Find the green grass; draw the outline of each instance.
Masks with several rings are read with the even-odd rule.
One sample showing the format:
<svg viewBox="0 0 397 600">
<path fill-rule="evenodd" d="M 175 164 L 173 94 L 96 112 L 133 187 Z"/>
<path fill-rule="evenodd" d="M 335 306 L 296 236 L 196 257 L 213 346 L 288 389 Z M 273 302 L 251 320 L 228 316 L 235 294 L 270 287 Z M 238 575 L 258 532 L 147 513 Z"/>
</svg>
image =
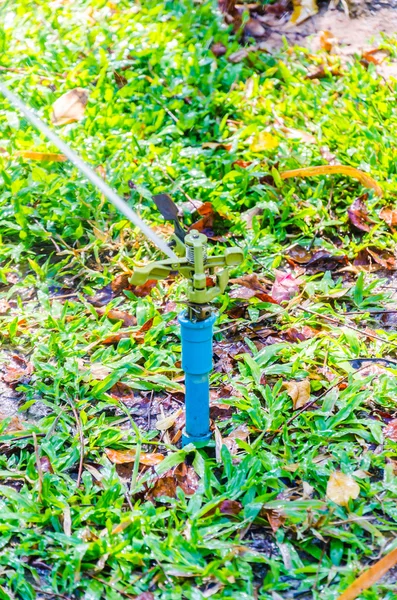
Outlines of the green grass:
<svg viewBox="0 0 397 600">
<path fill-rule="evenodd" d="M 166 439 L 155 428 L 157 418 L 177 411 L 183 398 L 178 331 L 175 319 L 184 297 L 182 280 L 161 282 L 146 296 L 111 293 L 109 284 L 137 264 L 159 256 L 68 163 L 38 163 L 16 155 L 23 150 L 56 152 L 6 101 L 1 101 L 1 137 L 0 256 L 0 299 L 11 303 L 1 318 L 2 363 L 6 373 L 10 352 L 29 358 L 34 373 L 14 384 L 21 393 L 22 431 L 15 432 L 9 418 L 2 421 L 0 468 L 0 599 L 40 599 L 39 589 L 56 597 L 119 600 L 149 592 L 142 600 L 288 598 L 332 600 L 368 565 L 397 545 L 397 443 L 382 436 L 383 427 L 396 412 L 396 368 L 365 375 L 353 369 L 350 358 L 396 357 L 397 333 L 366 313 L 345 317 L 344 312 L 394 306 L 384 286 L 391 272 L 359 275 L 356 269 L 308 274 L 301 268 L 301 297 L 286 308 L 253 298 L 243 302 L 226 294 L 218 299 L 217 352 L 232 355 L 227 373 L 218 360 L 210 387 L 220 404 L 216 424 L 222 436 L 245 424 L 250 436 L 237 442 L 237 455 L 224 444 L 220 452 L 181 450 Z M 308 80 L 305 74 L 327 58 L 299 48 L 272 54 L 258 53 L 235 65 L 226 59 L 240 47 L 211 2 L 145 0 L 140 7 L 131 3 L 14 1 L 1 7 L 1 74 L 12 89 L 49 121 L 52 103 L 70 88 L 85 87 L 91 92 L 84 120 L 57 129 L 61 136 L 88 161 L 106 172 L 106 179 L 154 227 L 163 225 L 150 194 L 168 192 L 180 204 L 188 197 L 210 202 L 221 216 L 218 231 L 228 236 L 216 247 L 237 244 L 245 249 L 245 261 L 233 276 L 256 273 L 272 283 L 275 269 L 287 269 L 286 257 L 293 243 L 353 259 L 367 246 L 394 251 L 397 235 L 378 217 L 381 207 L 393 204 L 397 180 L 396 161 L 397 116 L 395 82 L 384 83 L 374 65 L 362 66 L 357 57 L 343 67 L 343 76 Z M 358 182 L 342 176 L 280 181 L 277 171 L 324 164 L 320 149 L 326 145 L 340 162 L 369 172 L 386 190 L 382 200 L 370 192 L 366 202 L 375 225 L 370 233 L 357 232 L 348 224 L 347 209 L 364 190 Z M 327 481 L 335 469 L 354 476 L 361 493 L 344 508 L 326 498 Z M 161 453 L 167 457 L 156 468 L 135 464 L 116 468 L 106 456 L 106 448 Z M 317 404 L 296 416 L 282 382 L 310 378 L 312 398 L 322 395 Z M 362 600 L 396 600 L 395 575 L 360 595 Z M 105 314 L 115 307 L 137 319 L 118 344 L 105 341 L 125 327 Z M 250 148 L 252 136 L 265 129 L 278 138 L 278 147 L 255 154 Z M 173 497 L 153 498 L 159 475 L 170 490 L 176 475 L 181 483 Z M 293 344 L 287 330 L 307 326 L 320 330 L 315 336 Z M 315 144 L 286 136 L 279 119 L 288 127 L 313 134 Z M 264 211 L 248 230 L 240 214 L 259 204 Z M 275 533 L 268 524 L 270 510 L 280 511 L 284 521 Z M 215 58 L 209 49 L 215 41 L 227 45 L 227 57 Z M 375 329 L 382 342 L 343 325 Z M 130 402 L 117 399 L 117 382 L 125 384 Z M 102 289 L 105 315 L 92 308 Z M 82 442 L 85 450 L 81 482 L 77 487 Z M 384 39 L 383 46 L 395 57 L 396 42 Z M 230 149 L 205 147 L 208 142 L 228 143 Z M 46 417 L 32 418 L 36 408 L 47 409 Z M 152 327 L 145 333 L 135 333 L 152 318 Z M 342 323 L 331 322 L 307 311 L 324 314 Z M 188 481 L 199 487 L 189 496 Z M 252 162 L 244 169 L 236 160 Z M 343 377 L 347 385 L 334 386 Z"/>
</svg>

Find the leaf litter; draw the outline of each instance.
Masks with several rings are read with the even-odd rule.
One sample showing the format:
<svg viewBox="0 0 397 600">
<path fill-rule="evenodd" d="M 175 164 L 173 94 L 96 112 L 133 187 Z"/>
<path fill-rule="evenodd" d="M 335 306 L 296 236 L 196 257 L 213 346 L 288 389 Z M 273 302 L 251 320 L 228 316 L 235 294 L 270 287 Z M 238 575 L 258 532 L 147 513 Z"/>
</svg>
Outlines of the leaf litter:
<svg viewBox="0 0 397 600">
<path fill-rule="evenodd" d="M 301 574 L 306 572 L 309 587 L 326 585 L 335 596 L 352 582 L 347 559 L 353 554 L 365 565 L 369 554 L 380 555 L 379 541 L 393 526 L 392 458 L 396 414 L 393 367 L 355 370 L 354 357 L 391 355 L 391 335 L 372 337 L 379 324 L 367 309 L 379 309 L 388 302 L 387 293 L 370 286 L 395 268 L 394 247 L 386 232 L 395 222 L 386 157 L 381 164 L 371 155 L 375 142 L 387 158 L 388 130 L 380 138 L 373 104 L 385 111 L 385 85 L 369 73 L 386 59 L 380 51 L 365 54 L 350 67 L 338 61 L 338 43 L 326 29 L 321 36 L 322 56 L 315 57 L 292 48 L 276 58 L 262 41 L 252 44 L 252 36 L 264 37 L 270 19 L 289 13 L 287 3 L 242 8 L 229 1 L 225 8 L 229 21 L 249 45 L 243 47 L 211 18 L 212 52 L 198 42 L 193 52 L 219 70 L 245 60 L 229 92 L 233 118 L 222 114 L 219 94 L 226 92 L 202 70 L 190 84 L 178 66 L 192 52 L 187 41 L 208 25 L 208 7 L 198 6 L 189 15 L 160 20 L 149 12 L 169 14 L 169 7 L 149 4 L 137 11 L 112 9 L 115 26 L 112 44 L 118 45 L 124 27 L 138 24 L 138 37 L 128 28 L 130 44 L 147 44 L 149 28 L 160 29 L 184 86 L 176 91 L 166 68 L 154 93 L 154 75 L 120 47 L 112 57 L 123 56 L 123 64 L 112 65 L 109 82 L 83 54 L 73 58 L 83 63 L 77 83 L 94 92 L 89 111 L 85 101 L 70 103 L 70 94 L 59 98 L 57 118 L 72 142 L 88 148 L 94 159 L 152 222 L 163 228 L 147 189 L 138 187 L 150 172 L 152 193 L 175 196 L 182 225 L 210 234 L 209 252 L 217 251 L 212 242 L 245 245 L 248 249 L 244 268 L 234 271 L 231 292 L 219 299 L 220 321 L 215 343 L 216 369 L 211 379 L 211 424 L 216 433 L 216 448 L 186 454 L 180 447 L 184 400 L 176 324 L 166 312 L 178 313 L 184 294 L 179 279 L 133 287 L 127 280 L 136 263 L 154 257 L 122 220 L 97 205 L 91 191 L 76 186 L 67 166 L 44 158 L 27 137 L 19 166 L 28 193 L 9 188 L 15 214 L 7 217 L 1 282 L 5 289 L 1 312 L 5 341 L 27 357 L 3 372 L 27 406 L 41 399 L 54 410 L 35 426 L 21 418 L 5 419 L 2 500 L 10 513 L 17 512 L 24 527 L 13 526 L 13 550 L 18 553 L 30 528 L 32 561 L 40 544 L 42 560 L 60 567 L 59 594 L 98 597 L 111 587 L 132 597 L 162 595 L 166 586 L 192 586 L 203 591 L 203 569 L 214 574 L 215 586 L 204 591 L 233 596 L 257 594 L 269 572 L 269 557 L 280 573 L 271 592 L 280 595 L 305 584 Z M 39 295 L 23 305 L 25 324 L 14 322 L 17 289 L 25 277 L 14 257 L 27 255 L 30 284 Z M 87 539 L 89 556 L 98 556 L 102 582 L 92 579 L 92 568 L 56 535 Z M 121 574 L 120 542 L 134 564 L 133 575 L 114 581 L 105 568 L 108 550 Z M 340 115 L 341 89 L 355 95 L 357 80 L 366 103 L 345 106 L 353 131 L 347 136 Z M 68 263 L 47 261 L 43 230 L 51 237 L 51 249 L 68 244 Z M 42 519 L 54 496 L 60 501 L 59 531 Z M 57 294 L 46 294 L 46 280 L 62 280 L 71 299 L 57 300 Z M 10 477 L 24 477 L 21 496 L 12 496 Z M 106 161 L 89 136 L 106 136 Z M 50 181 L 62 191 L 63 203 L 51 204 Z M 158 172 L 158 157 L 165 160 L 174 186 Z M 147 45 L 160 65 L 163 43 Z M 371 502 L 371 520 L 350 521 L 351 514 L 365 514 Z M 248 234 L 240 215 L 254 209 Z M 139 95 L 139 110 L 123 99 Z M 289 111 L 282 97 L 293 89 Z M 335 577 L 329 581 L 330 563 L 338 565 Z M 151 126 L 157 141 L 145 144 Z M 77 577 L 63 577 L 69 563 Z M 197 86 L 208 91 L 205 107 Z M 28 218 L 20 208 L 18 193 L 24 200 Z M 241 18 L 245 9 L 252 13 L 249 22 Z M 180 39 L 173 45 L 176 20 Z M 90 516 L 81 522 L 81 505 Z M 93 547 L 100 538 L 106 552 Z M 82 474 L 77 471 L 81 455 L 84 459 Z M 35 597 L 30 587 L 21 597 Z M 188 564 L 180 565 L 181 548 Z M 53 221 L 47 228 L 50 203 Z M 11 136 L 5 123 L 3 138 Z M 342 526 L 332 525 L 346 515 Z M 17 556 L 18 569 L 26 570 Z M 41 542 L 48 534 L 51 544 Z"/>
</svg>

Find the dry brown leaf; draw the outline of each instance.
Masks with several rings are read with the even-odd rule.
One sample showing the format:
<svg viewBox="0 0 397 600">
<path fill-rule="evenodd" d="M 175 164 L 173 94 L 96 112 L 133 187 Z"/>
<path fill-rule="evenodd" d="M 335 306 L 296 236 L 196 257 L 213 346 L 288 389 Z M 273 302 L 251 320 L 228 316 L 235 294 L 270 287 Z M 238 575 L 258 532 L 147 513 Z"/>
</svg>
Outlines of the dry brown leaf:
<svg viewBox="0 0 397 600">
<path fill-rule="evenodd" d="M 339 596 L 338 600 L 353 600 L 359 596 L 363 591 L 371 587 L 385 575 L 388 570 L 389 570 L 397 564 L 397 547 L 379 560 L 363 573 Z"/>
<path fill-rule="evenodd" d="M 266 510 L 265 512 L 271 528 L 274 533 L 276 533 L 279 528 L 283 525 L 286 519 L 286 517 L 280 512 L 276 510 L 270 509 L 272 510 Z"/>
<path fill-rule="evenodd" d="M 310 397 L 310 379 L 305 379 L 301 381 L 292 381 L 284 382 L 283 386 L 292 400 L 294 409 L 298 409 L 302 407 L 309 401 Z"/>
<path fill-rule="evenodd" d="M 281 172 L 280 176 L 282 180 L 293 177 L 304 177 L 302 178 L 313 176 L 333 174 L 343 174 L 359 180 L 361 184 L 374 190 L 377 195 L 381 197 L 383 192 L 378 183 L 370 176 L 368 174 L 353 167 L 340 165 L 326 165 L 322 166 L 308 167 Z"/>
<path fill-rule="evenodd" d="M 106 345 L 114 344 L 119 342 L 123 339 L 128 339 L 134 334 L 131 332 L 127 332 L 120 330 L 108 336 L 101 342 Z"/>
<path fill-rule="evenodd" d="M 11 383 L 11 384 L 19 382 L 22 379 L 32 374 L 33 370 L 33 365 L 22 357 L 17 355 L 13 355 L 9 363 L 5 365 L 5 372 L 2 378 L 6 383 Z"/>
<path fill-rule="evenodd" d="M 329 30 L 325 30 L 320 32 L 319 37 L 319 41 L 321 48 L 325 50 L 327 52 L 331 52 L 334 45 L 336 44 L 337 40 L 332 32 L 328 31 Z"/>
<path fill-rule="evenodd" d="M 23 431 L 25 429 L 23 424 L 17 415 L 13 415 L 10 421 L 10 422 L 3 433 L 10 433 L 19 431 Z M 0 424 L 1 422 L 10 417 L 7 415 L 2 415 L 0 412 Z"/>
<path fill-rule="evenodd" d="M 340 471 L 334 471 L 328 480 L 326 492 L 328 498 L 340 506 L 347 506 L 350 499 L 356 499 L 360 492 L 360 488 L 352 476 L 347 475 Z"/>
<path fill-rule="evenodd" d="M 182 414 L 183 410 L 182 408 L 178 409 L 178 410 L 171 414 L 166 417 L 162 418 L 158 420 L 157 421 L 155 425 L 156 428 L 161 431 L 165 431 L 169 429 L 173 426 L 180 415 Z"/>
<path fill-rule="evenodd" d="M 106 306 L 104 307 L 96 307 L 95 310 L 99 316 L 105 316 L 110 320 L 117 321 L 121 321 L 125 327 L 130 327 L 136 325 L 136 317 L 124 311 L 113 309 L 107 310 Z"/>
<path fill-rule="evenodd" d="M 225 47 L 224 44 L 220 42 L 215 42 L 211 47 L 211 52 L 213 53 L 215 57 L 220 57 L 225 55 L 227 51 L 226 45 Z"/>
<path fill-rule="evenodd" d="M 237 454 L 239 447 L 235 440 L 239 439 L 245 441 L 249 436 L 249 428 L 244 424 L 239 426 L 234 430 L 226 437 L 223 438 L 223 444 L 228 448 L 229 452 L 233 455 Z"/>
<path fill-rule="evenodd" d="M 381 64 L 386 57 L 391 53 L 387 49 L 373 48 L 375 49 L 365 50 L 362 53 L 362 59 L 368 63 L 372 63 L 376 65 Z"/>
<path fill-rule="evenodd" d="M 358 229 L 367 232 L 371 231 L 373 224 L 373 222 L 369 215 L 369 213 L 365 203 L 368 197 L 368 194 L 364 194 L 357 198 L 356 198 L 347 211 L 349 219 L 352 225 Z"/>
<path fill-rule="evenodd" d="M 104 380 L 111 372 L 111 369 L 100 363 L 94 363 L 90 365 L 89 373 L 91 376 L 92 380 L 100 381 Z"/>
<path fill-rule="evenodd" d="M 397 210 L 387 207 L 382 209 L 379 215 L 380 218 L 387 223 L 390 227 L 394 227 L 397 226 Z"/>
<path fill-rule="evenodd" d="M 136 458 L 136 450 L 131 450 L 121 451 L 108 448 L 105 448 L 105 452 L 107 456 L 112 463 L 120 465 L 134 462 Z M 140 464 L 148 466 L 154 466 L 160 463 L 165 458 L 162 454 L 156 453 L 147 453 L 141 452 L 139 459 Z"/>
<path fill-rule="evenodd" d="M 397 419 L 392 419 L 383 430 L 383 434 L 385 438 L 395 441 L 397 441 Z"/>
<path fill-rule="evenodd" d="M 32 151 L 16 151 L 16 155 L 21 157 L 38 161 L 43 162 L 63 162 L 67 160 L 66 156 L 62 154 L 52 153 L 47 153 Z"/>
<path fill-rule="evenodd" d="M 58 125 L 62 125 L 81 120 L 84 116 L 89 94 L 88 90 L 84 88 L 75 88 L 70 90 L 57 99 L 52 106 L 53 110 L 51 119 L 53 124 Z"/>
<path fill-rule="evenodd" d="M 11 307 L 9 303 L 4 299 L 0 299 L 0 315 L 4 315 L 5 314 L 9 311 Z"/>
</svg>

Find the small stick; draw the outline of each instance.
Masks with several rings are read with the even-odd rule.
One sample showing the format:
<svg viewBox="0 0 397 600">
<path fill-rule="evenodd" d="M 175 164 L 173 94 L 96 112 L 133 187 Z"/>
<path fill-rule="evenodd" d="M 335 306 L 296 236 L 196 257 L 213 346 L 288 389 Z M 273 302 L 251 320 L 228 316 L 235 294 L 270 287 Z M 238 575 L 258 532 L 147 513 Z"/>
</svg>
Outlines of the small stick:
<svg viewBox="0 0 397 600">
<path fill-rule="evenodd" d="M 77 480 L 76 482 L 77 488 L 80 487 L 81 480 L 83 468 L 84 454 L 84 439 L 81 422 L 78 412 L 74 406 L 71 401 L 71 406 L 76 422 L 79 436 L 80 448 L 80 454 L 78 474 Z"/>
<path fill-rule="evenodd" d="M 40 503 L 41 501 L 42 488 L 43 480 L 43 473 L 41 464 L 40 460 L 39 447 L 38 445 L 36 433 L 33 432 L 33 436 L 34 448 L 36 459 L 36 463 L 38 474 L 38 497 Z"/>
<path fill-rule="evenodd" d="M 46 591 L 41 588 L 35 587 L 37 586 L 32 586 L 35 591 L 41 594 L 43 594 L 49 596 L 55 596 L 62 599 L 66 600 L 70 600 L 70 597 L 68 597 L 62 594 L 54 592 L 53 591 L 49 592 Z"/>
<path fill-rule="evenodd" d="M 297 309 L 306 312 L 329 321 L 336 325 L 349 328 L 361 334 L 371 338 L 376 339 L 386 344 L 397 346 L 397 343 L 390 341 L 375 334 L 370 333 L 366 333 L 366 332 L 356 327 L 334 318 L 311 310 L 300 305 L 295 307 Z"/>
</svg>

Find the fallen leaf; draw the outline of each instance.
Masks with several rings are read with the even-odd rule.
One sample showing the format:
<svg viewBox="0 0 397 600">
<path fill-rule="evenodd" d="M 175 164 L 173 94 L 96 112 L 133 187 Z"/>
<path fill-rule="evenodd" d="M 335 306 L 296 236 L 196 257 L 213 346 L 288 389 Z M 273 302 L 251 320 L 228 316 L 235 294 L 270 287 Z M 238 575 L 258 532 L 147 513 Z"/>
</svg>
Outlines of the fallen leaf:
<svg viewBox="0 0 397 600">
<path fill-rule="evenodd" d="M 322 175 L 335 174 L 347 175 L 358 180 L 361 184 L 374 190 L 377 195 L 381 197 L 383 194 L 382 190 L 376 181 L 370 176 L 368 174 L 353 167 L 340 165 L 326 165 L 322 166 L 308 167 L 281 172 L 280 176 L 282 180 L 293 177 L 306 177 Z"/>
<path fill-rule="evenodd" d="M 289 381 L 283 383 L 283 387 L 291 398 L 293 403 L 293 408 L 298 409 L 304 406 L 310 399 L 310 392 L 311 392 L 309 379 L 305 379 L 301 381 Z"/>
<path fill-rule="evenodd" d="M 263 131 L 255 135 L 250 145 L 250 150 L 255 153 L 274 149 L 278 147 L 279 143 L 278 139 L 273 135 L 267 132 Z"/>
<path fill-rule="evenodd" d="M 343 255 L 332 255 L 327 251 L 321 250 L 316 252 L 305 266 L 305 270 L 308 275 L 313 275 L 322 272 L 329 271 L 333 271 L 340 268 L 345 267 L 349 263 L 347 256 Z"/>
<path fill-rule="evenodd" d="M 62 154 L 52 153 L 47 153 L 32 151 L 17 151 L 15 154 L 20 157 L 34 160 L 42 162 L 63 162 L 67 160 L 66 156 Z"/>
<path fill-rule="evenodd" d="M 24 378 L 32 374 L 33 370 L 33 364 L 18 355 L 13 355 L 9 361 L 5 366 L 5 372 L 2 378 L 4 382 L 13 384 L 18 382 Z"/>
<path fill-rule="evenodd" d="M 360 488 L 352 476 L 347 475 L 340 471 L 334 471 L 328 480 L 326 492 L 328 498 L 340 506 L 347 506 L 350 499 L 356 499 L 360 492 Z"/>
<path fill-rule="evenodd" d="M 373 222 L 369 216 L 368 210 L 366 206 L 365 202 L 368 196 L 367 194 L 363 194 L 363 195 L 355 199 L 351 206 L 347 209 L 349 219 L 353 226 L 362 231 L 367 232 L 371 231 Z"/>
<path fill-rule="evenodd" d="M 157 284 L 157 280 L 148 280 L 145 284 L 138 286 L 129 285 L 129 289 L 134 293 L 135 296 L 140 297 L 146 297 Z"/>
<path fill-rule="evenodd" d="M 164 496 L 172 498 L 176 498 L 176 493 L 177 487 L 180 487 L 186 495 L 191 496 L 196 492 L 199 484 L 199 478 L 193 466 L 182 463 L 168 471 L 162 476 L 156 479 L 146 495 L 147 498 L 152 501 L 160 497 Z"/>
<path fill-rule="evenodd" d="M 215 150 L 219 148 L 229 151 L 232 149 L 232 144 L 228 144 L 223 142 L 206 142 L 202 144 L 202 148 L 205 149 L 213 149 Z M 186 203 L 184 204 L 188 204 L 190 203 Z M 191 209 L 190 212 L 192 212 Z"/>
<path fill-rule="evenodd" d="M 4 315 L 5 314 L 9 311 L 11 307 L 9 303 L 4 299 L 0 299 L 0 315 Z"/>
<path fill-rule="evenodd" d="M 130 327 L 136 325 L 136 317 L 124 311 L 113 309 L 108 310 L 105 305 L 105 307 L 99 307 L 94 309 L 100 317 L 105 315 L 110 320 L 117 321 L 121 321 L 125 327 Z"/>
<path fill-rule="evenodd" d="M 322 64 L 313 70 L 312 70 L 306 75 L 306 79 L 312 80 L 316 79 L 320 79 L 331 76 L 341 76 L 342 72 L 339 65 L 328 66 L 330 65 Z"/>
<path fill-rule="evenodd" d="M 183 410 L 184 409 L 180 408 L 173 413 L 165 417 L 158 420 L 157 421 L 155 425 L 156 429 L 160 430 L 161 431 L 165 431 L 169 429 L 173 426 L 180 415 L 182 414 Z"/>
<path fill-rule="evenodd" d="M 263 37 L 266 33 L 266 29 L 263 26 L 258 20 L 254 18 L 250 18 L 247 22 L 244 27 L 244 32 L 247 36 L 251 36 L 255 38 L 259 37 Z"/>
<path fill-rule="evenodd" d="M 362 59 L 368 63 L 372 63 L 379 66 L 383 61 L 390 53 L 387 49 L 375 48 L 374 49 L 364 50 L 362 53 Z"/>
<path fill-rule="evenodd" d="M 319 333 L 319 331 L 309 326 L 304 326 L 299 329 L 292 327 L 288 329 L 283 332 L 283 337 L 287 340 L 291 342 L 298 342 L 313 338 Z"/>
<path fill-rule="evenodd" d="M 106 337 L 102 342 L 105 345 L 117 344 L 118 343 L 123 339 L 130 339 L 133 334 L 130 332 L 119 331 Z"/>
<path fill-rule="evenodd" d="M 236 515 L 240 513 L 242 509 L 242 503 L 236 500 L 223 500 L 218 507 L 220 513 L 230 515 Z"/>
<path fill-rule="evenodd" d="M 236 64 L 240 62 L 249 56 L 250 52 L 255 52 L 257 49 L 256 45 L 248 48 L 243 48 L 229 55 L 227 59 L 229 63 Z"/>
<path fill-rule="evenodd" d="M 277 0 L 277 1 L 271 4 L 265 4 L 261 6 L 263 6 L 263 10 L 268 14 L 273 14 L 279 16 L 283 15 L 287 10 L 288 9 L 290 4 L 290 0 Z"/>
<path fill-rule="evenodd" d="M 239 426 L 234 430 L 227 436 L 223 438 L 223 444 L 228 448 L 229 452 L 233 455 L 237 454 L 238 450 L 240 449 L 236 441 L 238 439 L 245 441 L 249 436 L 249 428 L 245 424 Z"/>
<path fill-rule="evenodd" d="M 10 433 L 18 431 L 23 431 L 25 428 L 23 424 L 19 418 L 18 415 L 13 415 L 9 423 L 3 432 L 4 433 Z M 9 418 L 9 416 L 0 414 L 0 423 Z"/>
<path fill-rule="evenodd" d="M 156 480 L 151 488 L 146 495 L 148 499 L 152 501 L 158 498 L 163 496 L 172 498 L 176 498 L 176 493 L 177 483 L 173 475 L 167 475 L 169 476 L 164 476 L 157 479 Z"/>
<path fill-rule="evenodd" d="M 327 30 L 326 30 L 319 32 L 319 42 L 322 49 L 323 49 L 327 52 L 331 52 L 333 48 L 337 41 L 333 33 Z"/>
<path fill-rule="evenodd" d="M 57 99 L 54 103 L 52 107 L 53 110 L 51 119 L 53 124 L 58 125 L 62 125 L 81 120 L 84 116 L 89 94 L 89 90 L 82 88 L 75 88 L 70 90 Z"/>
<path fill-rule="evenodd" d="M 90 367 L 89 372 L 91 376 L 91 378 L 95 380 L 100 381 L 104 379 L 111 373 L 111 369 L 100 363 L 93 363 Z"/>
<path fill-rule="evenodd" d="M 385 556 L 374 564 L 357 578 L 338 598 L 338 600 L 353 600 L 363 593 L 363 591 L 371 587 L 389 571 L 393 567 L 397 564 L 397 547 Z"/>
<path fill-rule="evenodd" d="M 299 245 L 296 245 L 289 249 L 287 257 L 288 262 L 292 261 L 292 263 L 303 264 L 308 263 L 312 259 L 313 255 L 312 251 L 308 251 L 303 247 Z"/>
<path fill-rule="evenodd" d="M 53 469 L 52 465 L 48 457 L 46 456 L 41 456 L 40 459 L 41 469 L 43 473 L 48 473 L 46 472 L 52 473 L 54 472 Z"/>
<path fill-rule="evenodd" d="M 329 165 L 334 166 L 340 164 L 335 154 L 333 154 L 327 146 L 321 146 L 319 150 L 322 157 Z"/>
<path fill-rule="evenodd" d="M 179 486 L 183 490 L 186 495 L 191 496 L 196 492 L 199 484 L 199 478 L 196 472 L 192 466 L 185 463 L 181 463 L 174 468 L 174 475 Z"/>
<path fill-rule="evenodd" d="M 383 432 L 384 437 L 386 438 L 397 442 L 397 419 L 392 419 L 384 429 Z"/>
<path fill-rule="evenodd" d="M 211 51 L 214 55 L 216 57 L 220 57 L 225 55 L 227 51 L 227 49 L 225 45 L 220 42 L 215 42 L 211 47 Z"/>
<path fill-rule="evenodd" d="M 118 465 L 123 464 L 134 462 L 136 458 L 136 450 L 128 450 L 124 451 L 114 450 L 109 448 L 105 448 L 105 452 L 109 460 L 113 463 Z M 163 461 L 165 457 L 159 453 L 149 453 L 141 452 L 139 458 L 140 464 L 147 466 L 154 466 L 158 464 Z"/>
<path fill-rule="evenodd" d="M 127 385 L 121 382 L 117 382 L 114 386 L 111 387 L 108 393 L 113 397 L 125 403 L 129 404 L 134 401 L 135 396 L 133 390 Z"/>
<path fill-rule="evenodd" d="M 397 226 L 397 210 L 387 207 L 382 209 L 379 215 L 380 218 L 387 223 L 390 227 L 394 227 Z"/>
<path fill-rule="evenodd" d="M 297 280 L 291 273 L 287 273 L 280 271 L 275 270 L 275 281 L 273 284 L 270 294 L 273 299 L 278 303 L 289 300 L 299 292 L 299 284 Z"/>
<path fill-rule="evenodd" d="M 230 297 L 248 299 L 255 296 L 262 301 L 277 304 L 277 301 L 267 292 L 265 287 L 259 280 L 256 274 L 251 274 L 230 280 L 230 283 L 239 284 L 241 287 L 234 289 L 230 292 Z"/>
<path fill-rule="evenodd" d="M 118 89 L 120 89 L 127 85 L 128 84 L 128 80 L 125 76 L 120 73 L 116 71 L 114 71 L 113 74 Z"/>
<path fill-rule="evenodd" d="M 218 511 L 223 514 L 234 516 L 240 513 L 242 509 L 242 503 L 236 500 L 223 500 L 215 507 L 209 510 L 204 516 L 207 517 L 214 515 Z"/>
<path fill-rule="evenodd" d="M 396 257 L 393 253 L 386 250 L 377 249 L 369 246 L 366 250 L 367 250 L 368 254 L 372 257 L 377 264 L 381 265 L 384 269 L 392 270 L 396 269 Z"/>
<path fill-rule="evenodd" d="M 271 528 L 274 533 L 276 533 L 280 527 L 285 523 L 286 517 L 279 511 L 271 509 L 267 509 L 265 512 L 267 518 L 269 522 Z"/>
<path fill-rule="evenodd" d="M 254 207 L 242 213 L 241 214 L 241 220 L 246 223 L 247 228 L 252 229 L 253 225 L 253 221 L 254 217 L 263 215 L 264 211 L 264 208 L 260 206 L 254 206 Z M 237 162 L 233 164 L 237 164 L 239 161 L 235 161 Z"/>
<path fill-rule="evenodd" d="M 303 22 L 309 18 L 313 16 L 318 13 L 318 8 L 317 4 L 315 0 L 293 0 L 293 4 L 294 8 L 290 19 L 289 24 L 293 25 L 297 25 Z"/>
</svg>

